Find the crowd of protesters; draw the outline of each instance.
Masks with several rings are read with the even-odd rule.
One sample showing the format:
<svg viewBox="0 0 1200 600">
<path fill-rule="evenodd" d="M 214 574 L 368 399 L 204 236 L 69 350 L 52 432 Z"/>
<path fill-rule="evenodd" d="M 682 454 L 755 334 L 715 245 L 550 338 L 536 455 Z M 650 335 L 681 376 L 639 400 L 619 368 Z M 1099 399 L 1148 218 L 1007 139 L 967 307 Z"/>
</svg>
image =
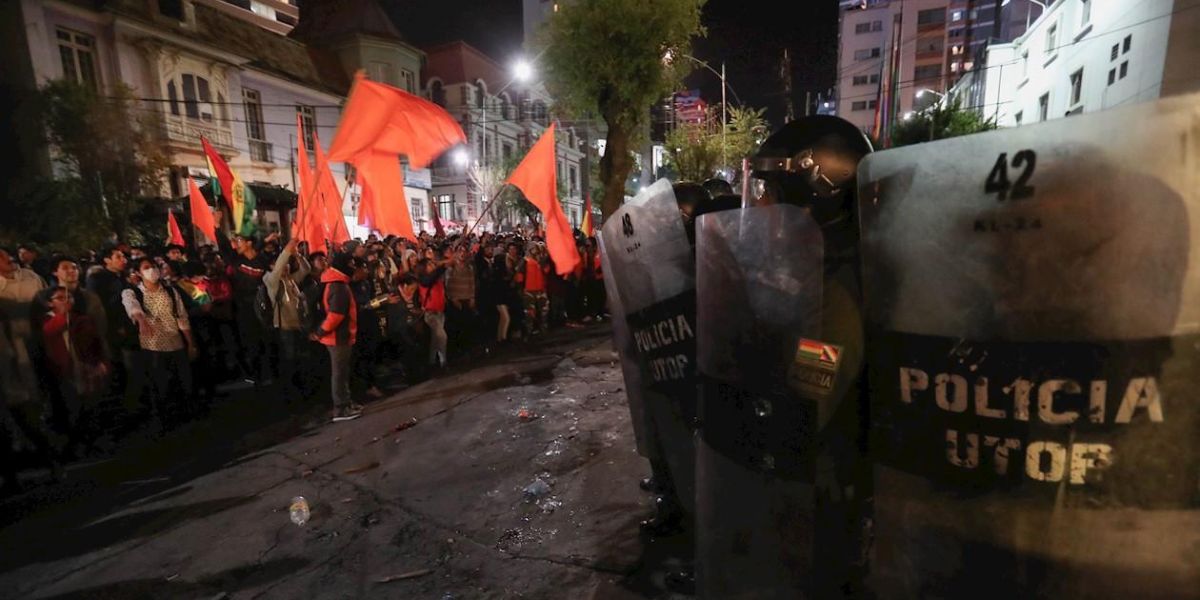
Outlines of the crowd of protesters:
<svg viewBox="0 0 1200 600">
<path fill-rule="evenodd" d="M 6 493 L 17 488 L 17 451 L 23 449 L 58 476 L 63 462 L 92 452 L 92 443 L 116 429 L 159 431 L 206 412 L 220 384 L 239 381 L 287 404 L 314 397 L 332 397 L 334 422 L 359 417 L 361 401 L 383 397 L 381 370 L 395 370 L 409 385 L 439 374 L 449 363 L 483 356 L 514 340 L 534 338 L 557 326 L 576 327 L 605 317 L 604 285 L 595 239 L 577 235 L 580 265 L 564 277 L 556 273 L 539 236 L 516 233 L 433 236 L 423 233 L 416 242 L 399 238 L 353 240 L 330 252 L 272 236 L 222 238 L 216 246 L 148 248 L 115 243 L 87 256 L 42 256 L 35 247 L 0 248 L 0 474 Z"/>
</svg>

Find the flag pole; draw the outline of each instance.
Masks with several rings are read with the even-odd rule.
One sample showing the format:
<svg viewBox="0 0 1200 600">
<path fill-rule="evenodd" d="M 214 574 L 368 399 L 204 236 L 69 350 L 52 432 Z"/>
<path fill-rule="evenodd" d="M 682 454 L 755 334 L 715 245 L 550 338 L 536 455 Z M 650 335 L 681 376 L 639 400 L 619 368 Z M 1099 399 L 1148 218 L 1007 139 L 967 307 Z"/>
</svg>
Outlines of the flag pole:
<svg viewBox="0 0 1200 600">
<path fill-rule="evenodd" d="M 505 181 L 495 193 L 485 206 L 479 217 L 465 235 L 469 236 L 488 213 L 499 196 L 509 184 Z"/>
</svg>

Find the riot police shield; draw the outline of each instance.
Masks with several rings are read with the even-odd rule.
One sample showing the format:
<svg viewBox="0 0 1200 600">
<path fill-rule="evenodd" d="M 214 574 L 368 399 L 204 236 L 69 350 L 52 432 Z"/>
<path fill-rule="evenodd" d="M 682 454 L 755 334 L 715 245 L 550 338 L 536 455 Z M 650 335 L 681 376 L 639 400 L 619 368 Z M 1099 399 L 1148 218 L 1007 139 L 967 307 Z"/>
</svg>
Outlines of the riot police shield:
<svg viewBox="0 0 1200 600">
<path fill-rule="evenodd" d="M 871 390 L 871 453 L 875 462 L 875 537 L 869 584 L 878 597 L 1200 597 L 1200 406 L 1192 386 L 1200 382 L 1200 248 L 1190 237 L 1200 229 L 1200 96 L 1189 96 L 872 154 L 859 167 Z"/>
<path fill-rule="evenodd" d="M 609 262 L 606 272 L 618 296 L 640 370 L 644 409 L 651 422 L 647 443 L 656 444 L 669 469 L 670 482 L 659 482 L 671 488 L 664 495 L 678 501 L 687 513 L 693 513 L 694 484 L 695 362 L 695 282 L 693 253 L 670 182 L 660 179 L 609 217 L 601 233 Z"/>
<path fill-rule="evenodd" d="M 650 444 L 648 439 L 650 426 L 645 409 L 642 391 L 642 379 L 633 338 L 624 318 L 618 318 L 614 318 L 612 322 L 614 345 L 620 360 L 636 445 L 637 453 L 653 462 L 661 459 L 657 445 Z M 616 285 L 615 279 L 610 275 L 604 279 L 610 314 L 619 317 L 624 316 L 624 309 Z M 607 253 L 607 247 L 601 234 L 597 239 L 604 273 L 612 273 L 612 265 Z"/>
<path fill-rule="evenodd" d="M 819 430 L 835 407 L 823 393 L 838 385 L 838 347 L 817 341 L 822 319 L 823 277 L 823 236 L 806 210 L 790 205 L 774 205 L 706 214 L 698 220 L 697 239 L 698 357 L 701 385 L 701 433 L 697 454 L 697 590 L 701 598 L 797 598 L 797 591 L 812 590 L 815 549 L 814 525 L 818 462 Z"/>
</svg>

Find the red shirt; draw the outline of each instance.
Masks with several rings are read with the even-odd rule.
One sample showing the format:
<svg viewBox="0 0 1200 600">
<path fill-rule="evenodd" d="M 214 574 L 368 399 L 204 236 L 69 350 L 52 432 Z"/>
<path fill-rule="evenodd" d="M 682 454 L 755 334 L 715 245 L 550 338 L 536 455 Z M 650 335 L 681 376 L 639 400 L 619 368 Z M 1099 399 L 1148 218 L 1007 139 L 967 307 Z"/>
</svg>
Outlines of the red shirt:
<svg viewBox="0 0 1200 600">
<path fill-rule="evenodd" d="M 528 292 L 544 292 L 546 288 L 545 274 L 549 269 L 548 265 L 544 266 L 537 261 L 529 257 L 525 257 L 525 266 L 524 289 Z"/>
</svg>

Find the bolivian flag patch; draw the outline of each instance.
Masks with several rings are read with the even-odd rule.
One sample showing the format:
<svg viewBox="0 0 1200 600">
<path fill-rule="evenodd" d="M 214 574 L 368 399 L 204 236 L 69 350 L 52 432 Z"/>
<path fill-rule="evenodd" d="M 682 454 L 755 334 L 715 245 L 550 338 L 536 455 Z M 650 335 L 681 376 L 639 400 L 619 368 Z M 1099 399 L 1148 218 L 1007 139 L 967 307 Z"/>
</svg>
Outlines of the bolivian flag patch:
<svg viewBox="0 0 1200 600">
<path fill-rule="evenodd" d="M 798 343 L 797 359 L 805 359 L 814 362 L 832 367 L 836 367 L 840 354 L 840 347 L 818 341 L 802 339 Z"/>
<path fill-rule="evenodd" d="M 798 342 L 796 353 L 788 374 L 789 383 L 799 392 L 806 395 L 819 398 L 827 397 L 833 390 L 842 348 L 839 346 L 815 340 L 802 339 Z"/>
</svg>

